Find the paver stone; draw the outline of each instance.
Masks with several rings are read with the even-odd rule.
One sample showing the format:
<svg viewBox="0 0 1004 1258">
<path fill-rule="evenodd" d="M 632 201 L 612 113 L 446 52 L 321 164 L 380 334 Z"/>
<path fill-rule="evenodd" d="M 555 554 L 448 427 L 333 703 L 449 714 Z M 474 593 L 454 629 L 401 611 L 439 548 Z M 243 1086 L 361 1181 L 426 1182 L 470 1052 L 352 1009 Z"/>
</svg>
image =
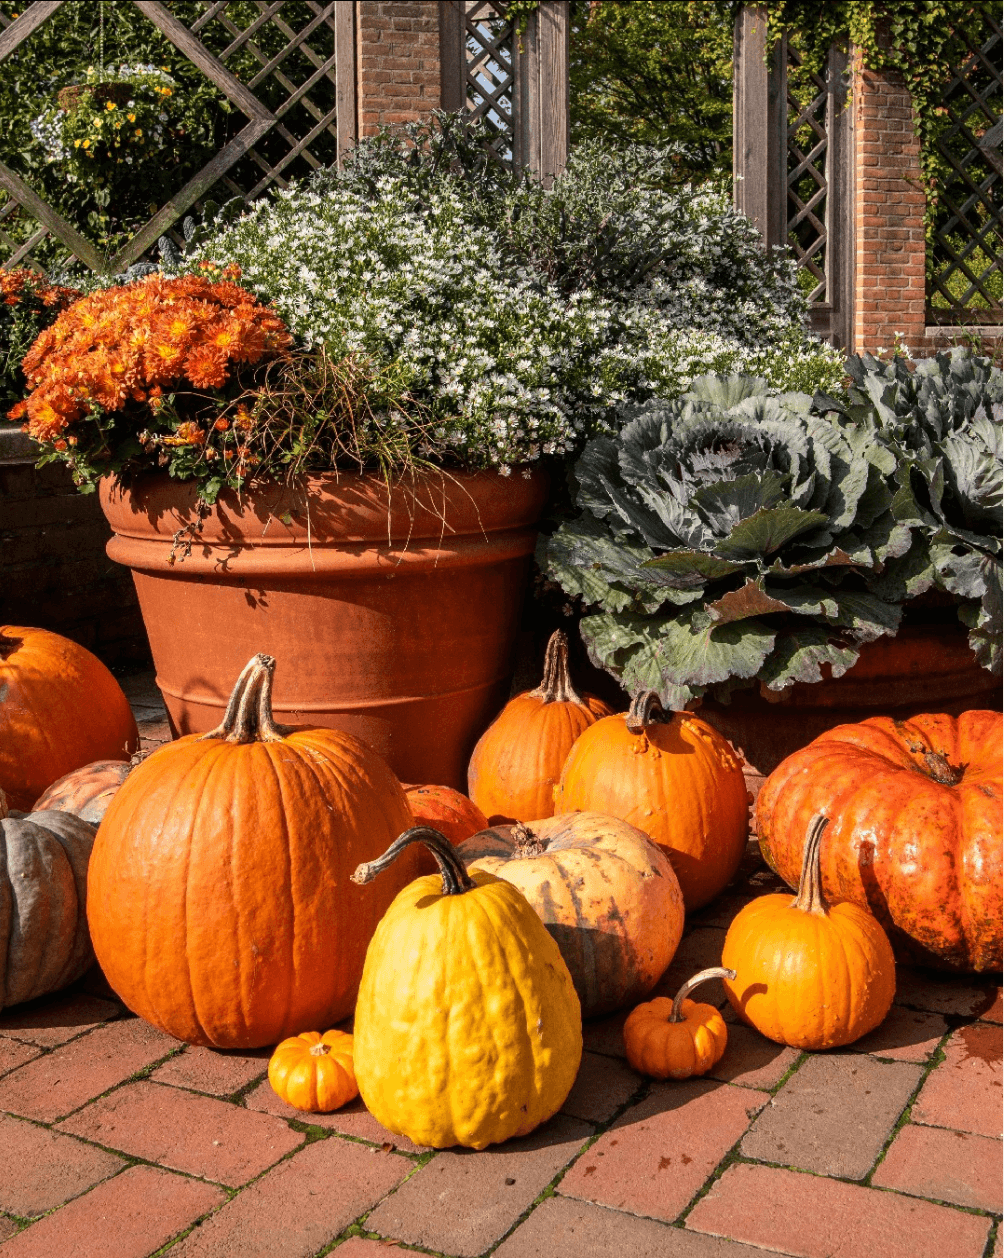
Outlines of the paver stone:
<svg viewBox="0 0 1004 1258">
<path fill-rule="evenodd" d="M 1002 1148 L 1000 1140 L 946 1129 L 908 1124 L 901 1129 L 872 1178 L 873 1184 L 920 1196 L 1000 1213 L 1004 1207 L 1001 1172 Z"/>
<path fill-rule="evenodd" d="M 945 1059 L 930 1072 L 913 1107 L 911 1119 L 915 1122 L 994 1137 L 1001 1135 L 1002 1029 L 991 1023 L 975 1023 L 959 1028 L 945 1044 Z"/>
<path fill-rule="evenodd" d="M 818 1176 L 777 1168 L 740 1163 L 729 1167 L 686 1218 L 687 1229 L 731 1238 L 801 1258 L 960 1258 L 981 1258 L 989 1232 L 989 1219 L 925 1201 Z"/>
<path fill-rule="evenodd" d="M 583 1044 L 584 1050 L 609 1056 L 624 1058 L 623 1026 L 629 1011 L 623 1010 L 606 1017 L 587 1020 L 583 1024 Z"/>
<path fill-rule="evenodd" d="M 0 1012 L 0 1036 L 36 1044 L 44 1048 L 52 1048 L 64 1043 L 97 1026 L 119 1017 L 120 1005 L 93 995 L 70 992 L 59 992 L 22 1005 L 14 1006 Z"/>
<path fill-rule="evenodd" d="M 247 1187 L 171 1250 L 171 1258 L 309 1258 L 373 1206 L 412 1170 L 413 1165 L 408 1159 L 333 1137 L 309 1144 Z"/>
<path fill-rule="evenodd" d="M 502 1237 L 589 1137 L 591 1130 L 584 1122 L 561 1114 L 528 1136 L 477 1152 L 468 1150 L 440 1152 L 369 1216 L 365 1227 L 383 1236 L 463 1258 L 478 1256 Z"/>
<path fill-rule="evenodd" d="M 869 1173 L 921 1077 L 922 1067 L 912 1063 L 882 1062 L 868 1056 L 841 1052 L 810 1056 L 765 1107 L 741 1143 L 741 1153 L 746 1157 L 845 1178 L 862 1179 Z"/>
<path fill-rule="evenodd" d="M 232 1052 L 187 1045 L 184 1052 L 177 1054 L 155 1070 L 150 1077 L 158 1082 L 186 1088 L 220 1097 L 228 1096 L 242 1088 L 267 1071 L 270 1050 L 259 1050 L 248 1053 Z"/>
<path fill-rule="evenodd" d="M 125 1164 L 121 1159 L 70 1137 L 6 1115 L 0 1115 L 0 1209 L 24 1217 L 44 1214 L 122 1169 Z"/>
<path fill-rule="evenodd" d="M 894 1004 L 879 1027 L 848 1047 L 847 1051 L 865 1053 L 884 1058 L 922 1063 L 927 1062 L 948 1030 L 948 1024 L 942 1015 L 915 1011 Z"/>
<path fill-rule="evenodd" d="M 31 1060 L 41 1055 L 42 1050 L 30 1044 L 0 1037 L 0 1076 L 16 1069 Z"/>
<path fill-rule="evenodd" d="M 897 968 L 896 1004 L 931 1012 L 967 1017 L 978 1017 L 993 1008 L 999 996 L 999 986 L 991 980 L 973 976 L 940 974 L 900 964 Z"/>
<path fill-rule="evenodd" d="M 605 1122 L 644 1085 L 644 1080 L 622 1061 L 585 1051 L 574 1086 L 562 1107 L 562 1112 L 584 1120 L 600 1123 Z"/>
<path fill-rule="evenodd" d="M 783 1076 L 798 1059 L 800 1051 L 769 1040 L 745 1024 L 736 1022 L 728 1024 L 728 1042 L 722 1058 L 708 1073 L 708 1077 L 757 1089 L 769 1089 L 775 1086 Z"/>
<path fill-rule="evenodd" d="M 557 1190 L 561 1195 L 574 1197 L 653 1218 L 671 1221 L 681 1213 L 720 1161 L 745 1132 L 751 1120 L 768 1098 L 767 1093 L 701 1080 L 654 1085 L 650 1097 L 625 1112 L 604 1135 L 583 1154 L 564 1177 Z"/>
<path fill-rule="evenodd" d="M 267 1079 L 245 1096 L 244 1102 L 248 1109 L 324 1128 L 378 1145 L 392 1144 L 395 1150 L 403 1153 L 418 1154 L 427 1151 L 404 1136 L 391 1132 L 380 1124 L 369 1112 L 360 1097 L 334 1112 L 326 1113 L 309 1113 L 297 1110 L 278 1097 Z"/>
</svg>

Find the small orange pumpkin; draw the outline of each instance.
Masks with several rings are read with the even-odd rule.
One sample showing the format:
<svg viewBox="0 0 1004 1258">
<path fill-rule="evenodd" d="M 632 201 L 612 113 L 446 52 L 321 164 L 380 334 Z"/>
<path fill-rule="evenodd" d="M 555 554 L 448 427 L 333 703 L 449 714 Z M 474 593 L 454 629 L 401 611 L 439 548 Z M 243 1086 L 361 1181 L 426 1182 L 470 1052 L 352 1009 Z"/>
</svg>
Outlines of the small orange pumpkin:
<svg viewBox="0 0 1004 1258">
<path fill-rule="evenodd" d="M 457 845 L 479 831 L 487 828 L 488 823 L 483 813 L 476 804 L 460 792 L 446 786 L 428 785 L 404 786 L 407 799 L 417 825 L 429 826 L 444 834 L 452 844 Z"/>
<path fill-rule="evenodd" d="M 317 1113 L 326 1113 L 339 1109 L 358 1095 L 353 1062 L 353 1035 L 342 1031 L 330 1030 L 322 1034 L 315 1031 L 308 1031 L 282 1041 L 276 1048 L 269 1062 L 268 1076 L 271 1087 L 281 1099 L 298 1110 Z"/>
<path fill-rule="evenodd" d="M 717 1007 L 688 999 L 689 993 L 699 985 L 716 978 L 735 979 L 735 971 L 715 966 L 700 972 L 683 984 L 673 1000 L 663 996 L 637 1006 L 626 1020 L 623 1033 L 628 1062 L 637 1072 L 659 1079 L 682 1079 L 706 1074 L 722 1057 L 727 1045 L 727 1029 Z"/>
<path fill-rule="evenodd" d="M 0 784 L 13 808 L 26 811 L 51 784 L 68 773 L 99 759 L 127 758 L 139 748 L 138 730 L 127 699 L 112 673 L 94 655 L 71 640 L 42 629 L 0 625 Z"/>
<path fill-rule="evenodd" d="M 889 939 L 876 919 L 855 904 L 844 902 L 828 905 L 823 893 L 820 870 L 820 844 L 828 819 L 821 815 L 812 820 L 806 841 L 798 893 L 794 901 L 784 894 L 763 895 L 745 906 L 730 924 L 723 949 L 722 964 L 735 971 L 735 978 L 724 982 L 729 1001 L 740 1017 L 770 1039 L 800 1049 L 819 1050 L 848 1045 L 878 1026 L 889 1011 L 895 992 L 895 962 Z"/>
<path fill-rule="evenodd" d="M 84 766 L 58 779 L 35 802 L 31 812 L 47 810 L 69 813 L 95 826 L 100 824 L 112 799 L 134 766 L 138 756 L 130 760 L 101 760 Z"/>
<path fill-rule="evenodd" d="M 710 902 L 735 875 L 745 850 L 748 825 L 748 800 L 741 762 L 723 736 L 692 713 L 666 713 L 655 690 L 636 695 L 627 714 L 605 717 L 583 732 L 568 755 L 555 796 L 555 812 L 596 811 L 619 817 L 648 834 L 667 854 L 678 877 L 688 913 Z"/>
<path fill-rule="evenodd" d="M 602 700 L 590 695 L 579 696 L 572 686 L 568 669 L 568 640 L 563 631 L 557 629 L 548 642 L 541 685 L 510 700 L 476 745 L 468 769 L 469 795 L 493 825 L 546 818 L 554 814 L 554 789 L 569 751 L 581 733 L 612 711 Z"/>
</svg>

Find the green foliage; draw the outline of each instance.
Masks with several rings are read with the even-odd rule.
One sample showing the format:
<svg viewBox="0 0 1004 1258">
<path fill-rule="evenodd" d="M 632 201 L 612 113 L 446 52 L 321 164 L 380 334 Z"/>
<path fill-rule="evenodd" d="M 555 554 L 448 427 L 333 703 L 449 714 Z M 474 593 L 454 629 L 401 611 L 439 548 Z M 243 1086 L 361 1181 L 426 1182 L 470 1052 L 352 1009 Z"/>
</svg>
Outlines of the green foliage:
<svg viewBox="0 0 1004 1258">
<path fill-rule="evenodd" d="M 672 153 L 671 176 L 675 182 L 714 180 L 725 183 L 731 173 L 733 24 L 729 5 L 703 0 L 601 0 L 597 4 L 576 6 L 573 16 L 570 73 L 572 140 L 599 138 L 610 143 L 642 142 L 668 146 Z"/>
<path fill-rule="evenodd" d="M 731 690 L 758 681 L 771 690 L 821 679 L 824 663 L 838 677 L 855 662 L 862 644 L 897 631 L 905 601 L 935 585 L 955 597 L 981 663 L 1000 672 L 1001 378 L 988 362 L 958 351 L 921 365 L 915 378 L 900 361 L 851 360 L 854 384 L 847 400 L 793 393 L 772 396 L 762 379 L 705 376 L 675 403 L 652 402 L 625 411 L 626 425 L 615 437 L 590 441 L 574 471 L 579 513 L 540 544 L 540 566 L 570 595 L 579 596 L 589 611 L 580 629 L 594 662 L 612 672 L 629 691 L 654 688 L 674 708 L 705 693 L 726 699 Z"/>
</svg>

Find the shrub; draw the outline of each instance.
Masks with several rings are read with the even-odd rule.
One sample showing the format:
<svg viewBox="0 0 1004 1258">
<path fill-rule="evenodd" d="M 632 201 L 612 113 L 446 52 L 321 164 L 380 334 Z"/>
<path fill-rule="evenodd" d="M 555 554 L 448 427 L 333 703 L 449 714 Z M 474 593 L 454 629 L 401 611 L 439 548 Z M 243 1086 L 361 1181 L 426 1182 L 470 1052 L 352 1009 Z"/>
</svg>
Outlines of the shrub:
<svg viewBox="0 0 1004 1258">
<path fill-rule="evenodd" d="M 25 381 L 21 365 L 23 358 L 41 331 L 49 326 L 66 307 L 81 295 L 78 291 L 52 284 L 29 268 L 0 271 L 0 417 L 23 397 Z"/>
</svg>

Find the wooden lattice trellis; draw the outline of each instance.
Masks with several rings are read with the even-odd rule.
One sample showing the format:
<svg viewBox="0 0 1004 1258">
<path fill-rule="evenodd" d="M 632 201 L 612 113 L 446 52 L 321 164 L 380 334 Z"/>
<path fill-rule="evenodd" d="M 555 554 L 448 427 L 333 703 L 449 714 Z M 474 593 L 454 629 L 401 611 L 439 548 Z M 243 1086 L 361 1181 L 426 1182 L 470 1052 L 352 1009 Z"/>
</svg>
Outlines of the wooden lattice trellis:
<svg viewBox="0 0 1004 1258">
<path fill-rule="evenodd" d="M 988 37 L 980 47 L 968 42 L 968 56 L 945 89 L 941 103 L 948 124 L 936 141 L 936 150 L 944 169 L 939 188 L 935 223 L 928 244 L 928 323 L 1000 323 L 1002 313 L 1001 290 L 1002 252 L 1001 214 L 1004 209 L 1001 132 L 1002 40 L 1000 24 L 990 18 Z"/>
<path fill-rule="evenodd" d="M 353 5 L 305 0 L 295 4 L 254 0 L 255 15 L 248 21 L 249 4 L 239 6 L 245 21 L 235 21 L 233 0 L 205 0 L 188 26 L 171 9 L 178 7 L 155 0 L 132 0 L 136 8 L 236 106 L 225 142 L 208 162 L 167 200 L 113 257 L 106 259 L 90 240 L 40 197 L 25 179 L 0 161 L 0 186 L 8 196 L 0 211 L 0 266 L 31 265 L 36 248 L 49 236 L 59 241 L 67 251 L 61 262 L 79 261 L 96 271 L 118 272 L 138 259 L 190 209 L 205 198 L 256 197 L 273 185 L 285 186 L 291 178 L 335 161 L 355 139 Z M 63 0 L 36 0 L 14 21 L 0 15 L 0 63 L 61 9 Z M 19 214 L 30 214 L 39 226 L 26 239 L 16 240 L 3 225 Z"/>
</svg>

